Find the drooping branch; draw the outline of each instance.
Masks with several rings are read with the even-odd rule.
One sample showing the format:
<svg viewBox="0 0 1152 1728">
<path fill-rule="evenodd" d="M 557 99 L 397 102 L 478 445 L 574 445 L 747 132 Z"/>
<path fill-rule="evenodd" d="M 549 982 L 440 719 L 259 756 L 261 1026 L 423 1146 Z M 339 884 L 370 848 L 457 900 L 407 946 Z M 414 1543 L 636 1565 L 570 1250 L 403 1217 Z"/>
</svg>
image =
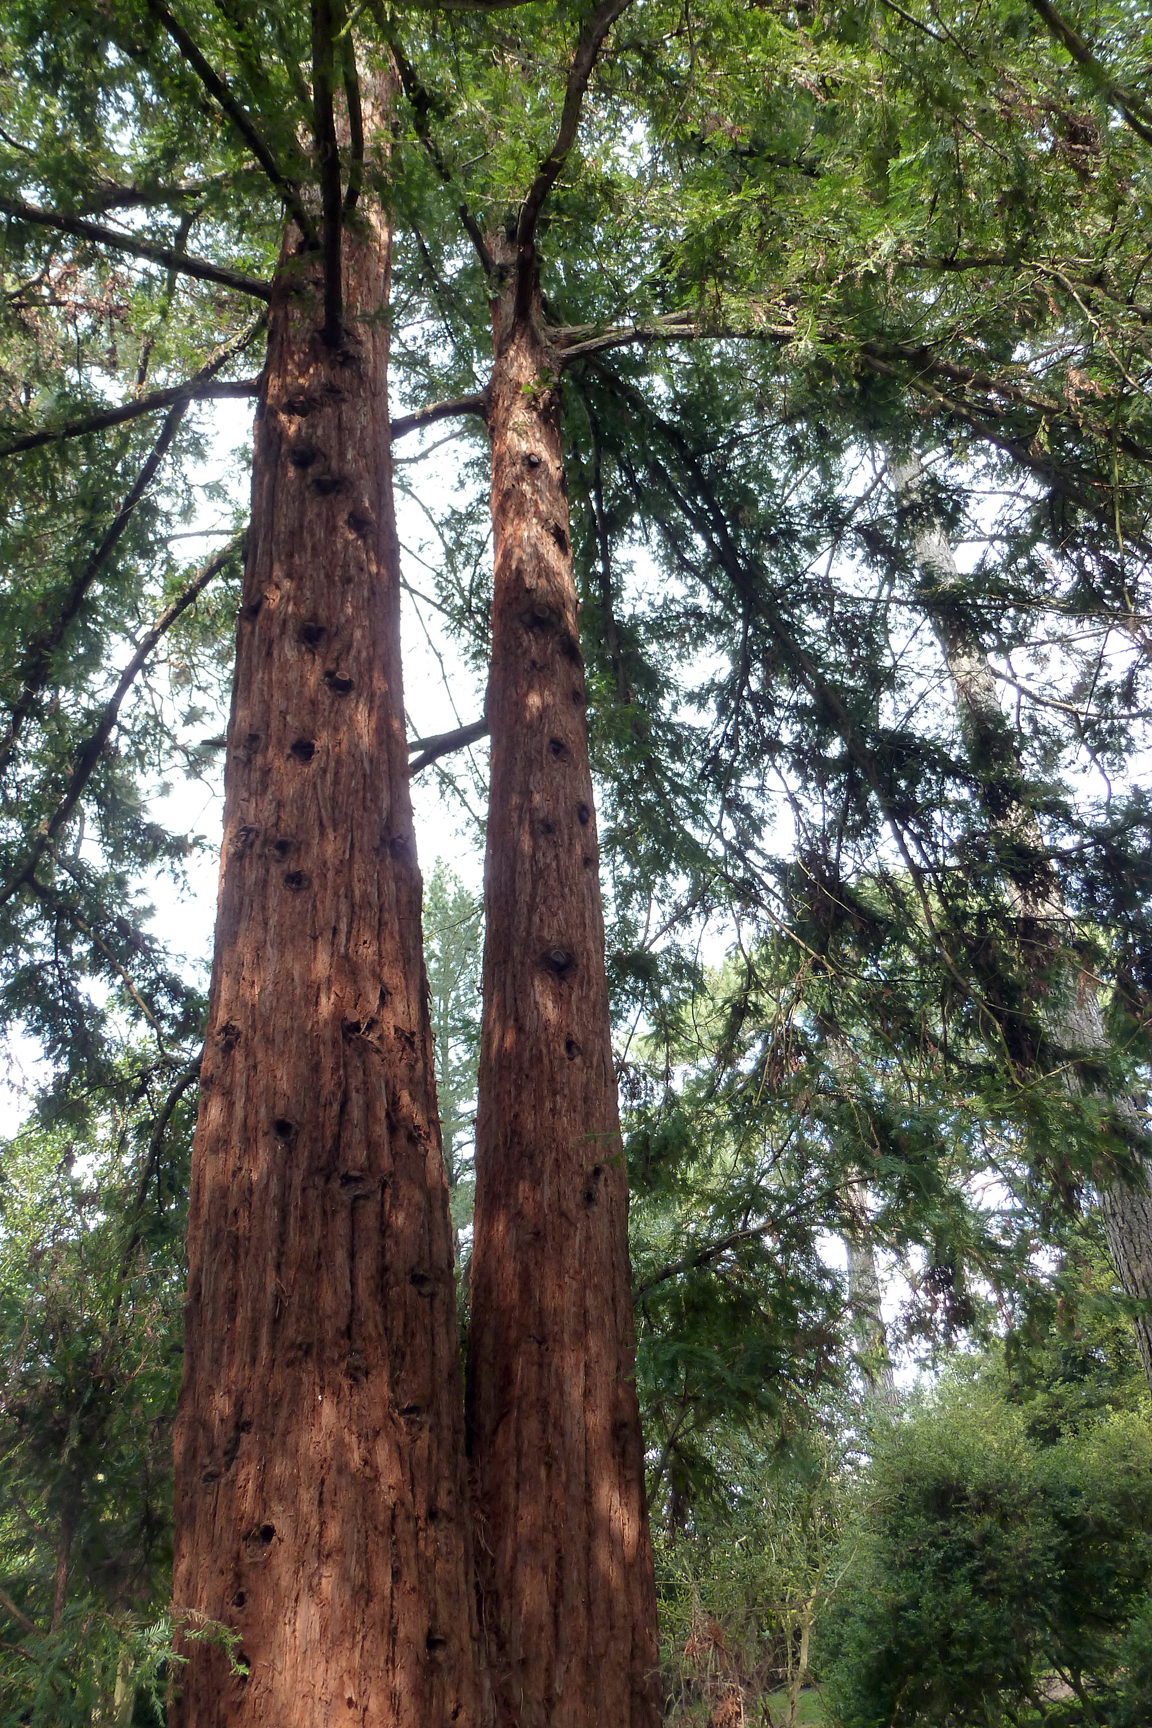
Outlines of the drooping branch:
<svg viewBox="0 0 1152 1728">
<path fill-rule="evenodd" d="M 0 212 L 30 224 L 44 227 L 151 262 L 195 279 L 210 282 L 267 301 L 271 300 L 271 285 L 245 274 L 149 241 L 141 236 L 123 233 L 104 225 L 56 211 L 46 210 L 6 195 L 0 195 Z"/>
<path fill-rule="evenodd" d="M 488 734 L 489 728 L 487 718 L 483 718 L 447 733 L 409 741 L 409 752 L 421 752 L 409 764 L 408 772 L 410 778 L 444 756 L 469 745 Z"/>
<path fill-rule="evenodd" d="M 391 438 L 393 442 L 413 432 L 448 418 L 474 415 L 486 421 L 488 414 L 488 399 L 484 392 L 458 399 L 443 401 L 394 419 L 390 423 Z"/>
<path fill-rule="evenodd" d="M 335 123 L 333 87 L 334 81 L 334 26 L 330 0 L 311 0 L 313 128 L 318 163 L 322 216 L 322 245 L 324 284 L 324 314 L 323 339 L 333 349 L 340 344 L 343 321 L 341 253 L 342 218 L 339 151 Z"/>
<path fill-rule="evenodd" d="M 180 616 L 192 605 L 207 586 L 231 561 L 243 545 L 244 537 L 241 533 L 202 567 L 145 634 L 121 675 L 94 728 L 77 752 L 71 775 L 53 814 L 43 822 L 24 862 L 0 890 L 0 906 L 4 905 L 27 883 L 31 882 L 37 865 L 76 806 L 115 728 L 123 701 L 153 650 Z"/>
<path fill-rule="evenodd" d="M 1047 0 L 1029 0 L 1033 7 L 1054 39 L 1062 45 L 1077 63 L 1084 68 L 1092 82 L 1111 105 L 1120 113 L 1131 128 L 1145 143 L 1152 144 L 1152 113 L 1142 98 L 1126 90 L 1112 78 L 1088 45 Z"/>
<path fill-rule="evenodd" d="M 126 1277 L 131 1258 L 141 1238 L 141 1219 L 152 1179 L 159 1169 L 164 1139 L 173 1114 L 183 1095 L 199 1077 L 204 1049 L 200 1048 L 176 1078 L 155 1118 L 149 1140 L 148 1150 L 138 1183 L 132 1209 L 130 1230 L 121 1256 L 120 1267 L 121 1281 Z"/>
<path fill-rule="evenodd" d="M 224 80 L 213 68 L 188 32 L 159 0 L 146 0 L 149 9 L 168 34 L 204 86 L 232 122 L 251 150 L 273 186 L 281 196 L 301 232 L 310 245 L 318 244 L 315 228 L 302 200 L 298 187 L 284 174 L 255 122 Z"/>
<path fill-rule="evenodd" d="M 520 210 L 515 236 L 516 272 L 514 317 L 518 322 L 528 315 L 532 296 L 535 268 L 535 239 L 540 213 L 576 139 L 583 100 L 592 71 L 611 26 L 626 8 L 631 0 L 603 0 L 582 31 L 569 72 L 560 124 L 550 151 L 540 164 Z"/>
</svg>

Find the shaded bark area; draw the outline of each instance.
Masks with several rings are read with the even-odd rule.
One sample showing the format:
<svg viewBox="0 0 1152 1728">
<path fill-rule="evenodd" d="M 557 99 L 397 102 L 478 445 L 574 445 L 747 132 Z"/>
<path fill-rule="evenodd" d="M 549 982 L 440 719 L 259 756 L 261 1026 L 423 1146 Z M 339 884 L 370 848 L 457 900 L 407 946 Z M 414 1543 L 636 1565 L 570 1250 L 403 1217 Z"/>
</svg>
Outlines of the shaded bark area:
<svg viewBox="0 0 1152 1728">
<path fill-rule="evenodd" d="M 627 1192 L 611 1046 L 595 819 L 560 428 L 557 368 L 536 317 L 515 318 L 510 290 L 494 310 L 496 356 L 490 389 L 495 581 L 488 715 L 492 744 L 485 887 L 486 921 L 467 1387 L 468 1446 L 478 1524 L 476 1547 L 482 1618 L 501 1728 L 654 1728 L 660 1717 L 653 1574 L 645 1504 L 627 1241 Z"/>
<path fill-rule="evenodd" d="M 323 341 L 323 280 L 315 253 L 283 260 L 273 296 L 266 381 L 257 416 L 251 521 L 226 769 L 225 822 L 214 967 L 192 1172 L 185 1369 L 176 1430 L 175 1612 L 187 1633 L 206 1621 L 235 1630 L 239 1673 L 219 1643 L 184 1636 L 173 1728 L 316 1728 L 319 1723 L 417 1728 L 478 1722 L 475 1596 L 470 1573 L 451 1234 L 436 1108 L 401 690 L 398 555 L 392 504 L 386 381 L 390 233 L 379 219 L 344 237 L 345 322 L 338 345 Z"/>
<path fill-rule="evenodd" d="M 1067 947 L 1059 954 L 1072 932 L 1072 920 L 1037 817 L 1021 797 L 1022 767 L 1018 746 L 1001 707 L 996 681 L 983 648 L 961 617 L 952 599 L 961 582 L 952 546 L 931 513 L 919 501 L 922 470 L 918 461 L 889 459 L 889 470 L 904 510 L 919 509 L 911 524 L 914 553 L 928 590 L 929 617 L 945 658 L 966 750 L 979 777 L 980 795 L 1004 866 L 1023 940 L 1035 951 L 1038 969 L 1057 960 L 1057 974 L 1044 991 L 1043 1018 L 1057 1052 L 1088 1062 L 1106 1055 L 1109 1036 L 1093 979 L 1084 976 Z M 1152 1387 L 1152 1172 L 1146 1124 L 1131 1097 L 1110 1099 L 1119 1127 L 1122 1153 L 1139 1148 L 1140 1170 L 1136 1182 L 1102 1178 L 1097 1187 L 1110 1255 L 1125 1292 L 1145 1304 L 1133 1323 L 1145 1376 Z M 1083 1077 L 1072 1067 L 1068 1083 L 1075 1092 L 1083 1090 Z"/>
</svg>

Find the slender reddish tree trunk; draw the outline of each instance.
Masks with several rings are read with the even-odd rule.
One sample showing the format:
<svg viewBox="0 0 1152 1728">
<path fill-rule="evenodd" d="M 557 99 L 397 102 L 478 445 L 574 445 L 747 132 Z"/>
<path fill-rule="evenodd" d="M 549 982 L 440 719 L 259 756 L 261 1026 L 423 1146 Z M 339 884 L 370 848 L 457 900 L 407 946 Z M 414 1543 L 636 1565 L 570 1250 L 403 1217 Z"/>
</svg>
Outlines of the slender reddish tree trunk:
<svg viewBox="0 0 1152 1728">
<path fill-rule="evenodd" d="M 171 1722 L 179 1728 L 439 1727 L 477 1723 L 476 1603 L 470 1578 L 451 1238 L 436 1110 L 401 692 L 397 541 L 393 519 L 386 382 L 390 232 L 380 219 L 344 240 L 346 341 L 335 351 L 321 341 L 322 290 L 310 260 L 284 260 L 273 303 L 265 388 L 258 408 L 250 532 L 229 737 L 218 925 L 191 1192 L 185 1371 L 176 1431 L 175 1611 L 188 1632 L 202 1619 L 234 1629 L 246 1675 L 232 1671 L 222 1646 L 185 1637 Z"/>
<path fill-rule="evenodd" d="M 507 300 L 496 308 L 496 354 L 490 404 L 495 571 L 491 668 L 487 708 L 492 744 L 486 871 L 486 929 L 467 1386 L 468 1445 L 479 1523 L 477 1554 L 482 1617 L 502 1728 L 649 1728 L 659 1720 L 654 1583 L 645 1505 L 627 1241 L 627 1196 L 611 1045 L 596 837 L 555 368 L 537 324 L 526 320 L 511 328 Z"/>
</svg>

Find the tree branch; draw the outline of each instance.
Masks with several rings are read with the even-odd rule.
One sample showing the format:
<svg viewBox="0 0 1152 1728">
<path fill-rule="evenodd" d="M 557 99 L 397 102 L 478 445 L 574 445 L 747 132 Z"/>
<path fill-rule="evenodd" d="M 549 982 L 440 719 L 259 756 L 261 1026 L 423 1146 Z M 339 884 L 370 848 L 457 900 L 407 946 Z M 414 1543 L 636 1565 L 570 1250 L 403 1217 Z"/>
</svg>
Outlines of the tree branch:
<svg viewBox="0 0 1152 1728">
<path fill-rule="evenodd" d="M 137 479 L 95 551 L 73 581 L 53 625 L 32 642 L 25 656 L 21 691 L 11 708 L 8 727 L 0 743 L 0 770 L 4 766 L 48 676 L 53 652 L 58 648 L 70 623 L 74 620 L 87 593 L 124 532 L 141 497 L 151 483 L 177 431 L 191 397 L 183 386 Z M 263 315 L 241 339 L 222 347 L 188 383 L 193 387 L 208 380 L 264 327 Z"/>
<path fill-rule="evenodd" d="M 140 236 L 124 234 L 103 225 L 55 211 L 46 210 L 0 194 L 0 212 L 25 222 L 51 229 L 155 263 L 195 279 L 211 282 L 266 301 L 271 299 L 271 285 L 244 274 L 148 241 Z"/>
<path fill-rule="evenodd" d="M 311 0 L 313 126 L 318 162 L 322 215 L 322 245 L 324 284 L 324 314 L 323 339 L 331 349 L 340 345 L 343 324 L 341 250 L 342 229 L 340 167 L 333 103 L 334 37 L 330 0 Z"/>
<path fill-rule="evenodd" d="M 416 133 L 443 184 L 451 187 L 452 175 L 432 135 L 428 122 L 428 115 L 432 108 L 432 101 L 390 30 L 378 0 L 369 0 L 394 60 L 404 94 L 412 110 Z M 486 276 L 495 275 L 496 265 L 479 225 L 463 202 L 456 211 Z"/>
<path fill-rule="evenodd" d="M 484 392 L 458 399 L 443 401 L 390 421 L 391 438 L 394 442 L 410 433 L 448 418 L 475 415 L 486 422 L 488 415 L 488 399 Z"/>
<path fill-rule="evenodd" d="M 442 757 L 467 746 L 488 734 L 489 728 L 487 717 L 482 718 L 448 733 L 410 741 L 409 752 L 420 751 L 419 755 L 409 763 L 409 778 Z"/>
<path fill-rule="evenodd" d="M 1090 78 L 1112 106 L 1118 110 L 1131 128 L 1145 143 L 1152 144 L 1152 127 L 1138 114 L 1141 109 L 1146 116 L 1150 112 L 1144 101 L 1126 90 L 1113 80 L 1087 44 L 1047 0 L 1029 0 L 1051 34 L 1087 72 Z"/>
<path fill-rule="evenodd" d="M 317 244 L 315 228 L 303 204 L 299 190 L 283 173 L 254 121 L 223 79 L 212 67 L 187 31 L 159 0 L 146 0 L 147 6 L 163 27 L 206 88 L 235 126 L 253 152 L 271 183 L 281 196 L 308 243 L 313 246 Z"/>
<path fill-rule="evenodd" d="M 31 881 L 37 865 L 76 805 L 115 727 L 122 702 L 152 651 L 178 618 L 192 605 L 207 586 L 231 560 L 243 544 L 246 535 L 240 534 L 210 559 L 162 613 L 145 635 L 125 668 L 94 729 L 78 749 L 73 769 L 64 792 L 52 816 L 42 823 L 25 862 L 0 890 L 0 906 L 6 904 L 22 886 Z"/>
<path fill-rule="evenodd" d="M 761 1238 L 771 1232 L 775 1227 L 774 1221 L 759 1225 L 747 1227 L 730 1232 L 710 1245 L 667 1265 L 639 1286 L 633 1294 L 633 1307 L 638 1306 L 651 1290 L 663 1283 L 686 1272 L 708 1264 L 735 1246 Z"/>
<path fill-rule="evenodd" d="M 355 208 L 363 183 L 364 153 L 365 146 L 361 97 L 353 37 L 350 29 L 346 29 L 341 38 L 344 88 L 348 114 L 350 153 L 349 169 L 343 205 L 343 216 L 348 217 Z"/>
<path fill-rule="evenodd" d="M 237 381 L 211 381 L 198 384 L 192 381 L 152 392 L 113 408 L 99 411 L 87 417 L 25 434 L 0 448 L 0 460 L 51 443 L 108 429 L 180 402 L 254 397 L 258 394 L 261 382 L 259 376 Z"/>
<path fill-rule="evenodd" d="M 25 1632 L 39 1636 L 38 1629 L 33 1621 L 21 1611 L 6 1592 L 0 1589 L 0 1604 L 21 1627 Z"/>
<path fill-rule="evenodd" d="M 559 129 L 549 154 L 540 164 L 520 210 L 515 237 L 516 271 L 514 318 L 520 320 L 527 317 L 532 297 L 535 262 L 535 238 L 540 212 L 576 139 L 584 94 L 601 48 L 612 25 L 626 8 L 631 0 L 603 0 L 581 32 L 569 73 Z"/>
</svg>

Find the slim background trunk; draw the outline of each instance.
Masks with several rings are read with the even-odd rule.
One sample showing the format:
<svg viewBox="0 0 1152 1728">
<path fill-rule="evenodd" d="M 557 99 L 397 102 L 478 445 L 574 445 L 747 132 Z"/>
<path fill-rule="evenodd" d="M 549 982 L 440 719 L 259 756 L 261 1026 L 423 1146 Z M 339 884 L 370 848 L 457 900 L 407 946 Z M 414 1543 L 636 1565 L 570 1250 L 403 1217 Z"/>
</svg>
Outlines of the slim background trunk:
<svg viewBox="0 0 1152 1728">
<path fill-rule="evenodd" d="M 960 726 L 995 836 L 1004 843 L 1013 907 L 1024 931 L 1039 930 L 1042 944 L 1052 952 L 1071 935 L 1072 921 L 1037 818 L 1010 790 L 1022 775 L 1019 749 L 1005 719 L 992 670 L 982 647 L 948 601 L 960 587 L 960 575 L 953 551 L 938 522 L 918 499 L 922 476 L 920 461 L 889 458 L 889 470 L 903 509 L 918 509 L 912 525 L 913 549 L 926 586 L 930 620 L 941 646 L 953 688 Z M 1098 1189 L 1109 1251 L 1125 1292 L 1146 1304 L 1133 1323 L 1144 1372 L 1152 1384 L 1152 1163 L 1143 1155 L 1140 1181 L 1099 1180 Z M 1090 1061 L 1108 1053 L 1108 1035 L 1094 981 L 1083 975 L 1068 951 L 1045 1003 L 1044 1018 L 1056 1046 Z M 1111 1101 L 1130 1144 L 1148 1143 L 1145 1125 L 1132 1099 L 1122 1095 Z M 1069 1069 L 1070 1085 L 1081 1090 L 1081 1076 Z"/>
<path fill-rule="evenodd" d="M 612 1054 L 584 689 L 560 431 L 558 378 L 534 309 L 528 318 L 515 319 L 510 291 L 494 307 L 496 356 L 490 389 L 495 580 L 488 716 L 493 744 L 485 884 L 486 916 L 467 1393 L 468 1443 L 478 1517 L 477 1555 L 481 1606 L 501 1724 L 519 1728 L 648 1728 L 660 1719 L 653 1574 L 643 1489 L 643 1453 L 636 1392 L 627 1227 L 628 1200 Z"/>
<path fill-rule="evenodd" d="M 323 285 L 317 254 L 282 260 L 271 317 L 266 381 L 257 416 L 251 519 L 226 770 L 225 823 L 214 968 L 191 1187 L 185 1372 L 176 1430 L 175 1613 L 190 1633 L 204 1620 L 235 1629 L 240 1674 L 219 1643 L 185 1637 L 172 1728 L 318 1728 L 319 1724 L 429 1728 L 477 1723 L 475 1600 L 470 1579 L 451 1237 L 436 1110 L 400 675 L 398 553 L 392 507 L 386 380 L 390 232 L 378 213 L 344 238 L 345 338 L 335 349 L 322 341 Z"/>
</svg>

